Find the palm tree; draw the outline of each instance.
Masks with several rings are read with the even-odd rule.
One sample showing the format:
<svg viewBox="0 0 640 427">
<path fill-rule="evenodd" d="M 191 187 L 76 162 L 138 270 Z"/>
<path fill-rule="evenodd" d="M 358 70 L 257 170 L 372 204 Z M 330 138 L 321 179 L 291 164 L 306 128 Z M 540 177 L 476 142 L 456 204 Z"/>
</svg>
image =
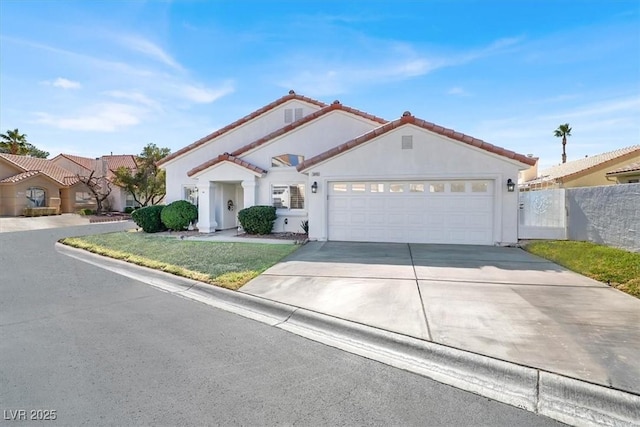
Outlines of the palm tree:
<svg viewBox="0 0 640 427">
<path fill-rule="evenodd" d="M 567 141 L 567 137 L 571 135 L 571 128 L 568 123 L 560 125 L 554 132 L 554 137 L 562 137 L 562 163 L 566 163 L 566 149 L 565 149 Z"/>
<path fill-rule="evenodd" d="M 27 154 L 28 150 L 27 144 L 26 134 L 21 134 L 17 128 L 13 130 L 7 130 L 6 134 L 0 134 L 0 151 L 11 154 L 18 155 Z"/>
</svg>

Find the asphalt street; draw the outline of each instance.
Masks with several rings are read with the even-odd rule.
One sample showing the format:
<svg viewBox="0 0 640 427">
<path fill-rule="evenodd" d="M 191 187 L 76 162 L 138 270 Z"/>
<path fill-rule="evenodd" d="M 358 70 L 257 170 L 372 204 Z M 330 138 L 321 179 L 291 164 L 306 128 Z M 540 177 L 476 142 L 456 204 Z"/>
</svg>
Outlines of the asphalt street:
<svg viewBox="0 0 640 427">
<path fill-rule="evenodd" d="M 119 223 L 0 234 L 0 425 L 19 424 L 14 420 L 56 416 L 48 425 L 443 425 L 537 426 L 558 425 L 555 421 L 409 373 L 296 336 L 291 333 L 155 289 L 139 282 L 57 253 L 54 249 L 55 240 L 67 236 L 119 230 L 128 225 Z"/>
</svg>

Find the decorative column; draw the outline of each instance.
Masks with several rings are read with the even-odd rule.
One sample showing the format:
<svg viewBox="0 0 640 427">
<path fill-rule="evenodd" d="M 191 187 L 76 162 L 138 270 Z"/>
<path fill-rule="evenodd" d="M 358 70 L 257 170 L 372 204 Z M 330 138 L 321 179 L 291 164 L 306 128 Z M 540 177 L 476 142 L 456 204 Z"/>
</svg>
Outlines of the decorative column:
<svg viewBox="0 0 640 427">
<path fill-rule="evenodd" d="M 256 205 L 256 182 L 254 177 L 250 180 L 245 180 L 241 183 L 243 190 L 243 199 L 244 203 L 243 208 L 247 208 Z"/>
<path fill-rule="evenodd" d="M 198 183 L 198 190 L 199 196 L 198 205 L 198 222 L 197 224 L 199 232 L 204 233 L 213 233 L 218 225 L 215 219 L 215 206 L 217 186 L 214 182 L 208 181 L 206 182 Z"/>
</svg>

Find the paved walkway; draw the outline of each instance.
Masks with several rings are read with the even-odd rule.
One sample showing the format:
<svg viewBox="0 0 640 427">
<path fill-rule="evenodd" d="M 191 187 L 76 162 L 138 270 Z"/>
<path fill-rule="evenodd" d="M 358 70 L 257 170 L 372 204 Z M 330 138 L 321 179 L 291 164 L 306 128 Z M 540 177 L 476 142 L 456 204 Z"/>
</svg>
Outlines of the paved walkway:
<svg viewBox="0 0 640 427">
<path fill-rule="evenodd" d="M 424 340 L 640 394 L 640 300 L 516 248 L 478 246 L 311 242 L 243 287 L 242 292 Z"/>
</svg>

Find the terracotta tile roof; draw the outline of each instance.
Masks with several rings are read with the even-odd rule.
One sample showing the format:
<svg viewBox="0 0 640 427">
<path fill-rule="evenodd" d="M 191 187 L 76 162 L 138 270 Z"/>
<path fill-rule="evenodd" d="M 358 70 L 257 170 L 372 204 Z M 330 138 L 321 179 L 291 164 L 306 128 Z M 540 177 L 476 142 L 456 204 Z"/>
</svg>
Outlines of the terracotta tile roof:
<svg viewBox="0 0 640 427">
<path fill-rule="evenodd" d="M 25 172 L 40 172 L 64 186 L 73 185 L 77 180 L 72 172 L 55 165 L 47 159 L 36 158 L 25 156 L 0 153 L 0 157 L 13 164 Z M 27 179 L 23 176 L 19 179 Z M 21 172 L 19 175 L 23 175 Z"/>
<path fill-rule="evenodd" d="M 361 136 L 346 142 L 325 152 L 304 161 L 296 167 L 298 171 L 302 171 L 337 155 L 354 148 L 384 134 L 407 124 L 411 124 L 435 133 L 507 158 L 515 160 L 525 164 L 531 165 L 535 164 L 536 159 L 493 145 L 479 139 L 461 133 L 412 116 L 409 112 L 405 112 L 401 118 L 385 124 Z"/>
<path fill-rule="evenodd" d="M 239 156 L 247 152 L 264 144 L 269 141 L 287 133 L 333 111 L 342 111 L 353 114 L 378 123 L 383 124 L 387 123 L 388 121 L 379 117 L 369 114 L 353 108 L 342 105 L 339 101 L 336 100 L 330 105 L 325 106 L 325 107 L 277 130 L 259 139 L 232 152 L 231 154 L 235 156 Z"/>
<path fill-rule="evenodd" d="M 25 179 L 38 175 L 42 174 L 41 173 L 40 171 L 28 171 L 26 172 L 20 173 L 0 180 L 0 183 L 14 183 L 19 182 Z"/>
<path fill-rule="evenodd" d="M 228 153 L 224 153 L 211 160 L 200 165 L 188 171 L 187 175 L 192 176 L 208 168 L 220 163 L 227 161 L 234 163 L 247 169 L 253 172 L 258 174 L 263 175 L 267 173 L 267 171 L 252 164 L 238 158 Z"/>
<path fill-rule="evenodd" d="M 64 157 L 89 171 L 93 170 L 95 167 L 95 159 L 88 158 L 84 157 L 61 153 L 59 156 Z"/>
<path fill-rule="evenodd" d="M 209 141 L 222 135 L 242 125 L 267 112 L 291 100 L 297 100 L 302 101 L 321 107 L 326 107 L 325 103 L 303 96 L 297 94 L 291 90 L 288 95 L 284 96 L 238 120 L 206 136 L 183 148 L 171 154 L 160 160 L 157 164 L 161 165 L 190 151 L 204 144 Z"/>
<path fill-rule="evenodd" d="M 607 172 L 606 175 L 615 175 L 628 173 L 633 172 L 640 172 L 640 161 L 636 161 L 638 162 L 633 162 L 621 167 L 611 171 Z"/>
<path fill-rule="evenodd" d="M 537 178 L 526 182 L 525 184 L 534 184 L 553 181 L 561 181 L 591 172 L 595 169 L 602 167 L 606 167 L 608 163 L 619 161 L 625 157 L 632 157 L 636 155 L 640 155 L 640 145 L 636 145 L 627 147 L 600 154 L 579 159 L 562 164 L 540 171 Z"/>
</svg>

